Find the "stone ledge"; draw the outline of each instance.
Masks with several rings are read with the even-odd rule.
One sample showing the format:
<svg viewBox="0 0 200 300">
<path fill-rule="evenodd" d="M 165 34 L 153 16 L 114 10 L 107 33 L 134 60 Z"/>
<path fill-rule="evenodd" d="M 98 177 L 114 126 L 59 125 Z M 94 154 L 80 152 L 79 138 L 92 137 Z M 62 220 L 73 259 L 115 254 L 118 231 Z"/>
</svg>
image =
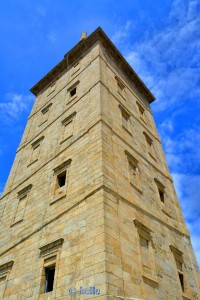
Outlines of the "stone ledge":
<svg viewBox="0 0 200 300">
<path fill-rule="evenodd" d="M 9 247 L 1 252 L 0 255 L 1 256 L 3 255 L 15 247 L 22 242 L 23 242 L 42 228 L 47 225 L 51 223 L 55 220 L 55 218 L 57 219 L 62 215 L 68 212 L 75 207 L 84 201 L 89 197 L 96 193 L 100 190 L 103 189 L 107 192 L 112 194 L 122 201 L 125 201 L 136 207 L 142 212 L 146 215 L 150 216 L 155 220 L 156 220 L 161 223 L 165 226 L 169 228 L 174 230 L 180 234 L 185 236 L 188 238 L 190 237 L 180 230 L 164 221 L 158 216 L 149 211 L 148 212 L 142 207 L 137 204 L 134 204 L 119 194 L 111 188 L 104 184 L 99 184 L 99 185 L 82 198 L 81 200 L 69 207 L 64 211 L 60 214 L 48 221 L 47 223 L 42 225 L 42 227 L 39 226 L 35 231 L 19 240 L 14 244 L 14 243 Z"/>
<path fill-rule="evenodd" d="M 27 168 L 32 165 L 39 160 L 37 159 L 35 160 L 29 164 L 28 163 Z"/>
<path fill-rule="evenodd" d="M 74 99 L 78 98 L 77 94 L 73 95 L 75 96 L 70 97 L 69 101 L 67 101 L 66 105 L 67 105 L 73 101 Z"/>
<path fill-rule="evenodd" d="M 66 193 L 57 198 L 52 200 L 50 203 L 50 206 L 54 204 L 62 199 L 66 197 Z"/>
<path fill-rule="evenodd" d="M 11 224 L 10 227 L 11 228 L 20 223 L 24 220 L 22 219 L 19 220 Z"/>
<path fill-rule="evenodd" d="M 132 134 L 123 124 L 122 127 L 131 137 L 132 135 Z"/>
<path fill-rule="evenodd" d="M 135 184 L 133 182 L 129 181 L 131 186 L 137 190 L 141 195 L 143 192 L 141 188 Z"/>
<path fill-rule="evenodd" d="M 152 283 L 150 284 L 158 285 L 158 282 L 156 277 L 155 276 L 151 276 L 143 273 L 142 276 L 144 279 L 150 282 Z"/>
<path fill-rule="evenodd" d="M 183 300 L 193 300 L 191 297 L 184 293 L 182 293 L 182 296 Z"/>
<path fill-rule="evenodd" d="M 54 248 L 58 246 L 61 246 L 63 244 L 64 240 L 65 239 L 61 238 L 50 242 L 47 244 L 45 244 L 40 247 L 39 248 L 39 249 L 41 252 L 42 253 L 46 251 L 47 250 Z"/>
<path fill-rule="evenodd" d="M 60 142 L 60 144 L 62 144 L 68 140 L 72 137 L 73 137 L 73 134 L 71 135 Z"/>
</svg>

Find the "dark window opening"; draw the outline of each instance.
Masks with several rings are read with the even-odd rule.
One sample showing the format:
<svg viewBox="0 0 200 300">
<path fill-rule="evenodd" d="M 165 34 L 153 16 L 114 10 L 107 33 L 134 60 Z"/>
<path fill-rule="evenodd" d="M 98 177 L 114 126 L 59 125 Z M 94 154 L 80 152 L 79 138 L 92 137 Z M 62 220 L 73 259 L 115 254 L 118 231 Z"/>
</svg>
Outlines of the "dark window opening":
<svg viewBox="0 0 200 300">
<path fill-rule="evenodd" d="M 147 138 L 147 143 L 149 147 L 149 149 L 152 145 L 152 141 L 151 141 L 148 139 Z"/>
<path fill-rule="evenodd" d="M 45 289 L 45 293 L 47 293 L 53 291 L 54 280 L 55 272 L 55 266 L 49 268 L 45 268 L 45 274 L 46 280 Z"/>
<path fill-rule="evenodd" d="M 179 274 L 180 285 L 181 283 L 182 292 L 184 292 L 184 279 L 183 274 L 179 273 L 178 276 Z"/>
<path fill-rule="evenodd" d="M 76 87 L 74 88 L 70 91 L 70 95 L 71 97 L 75 95 L 76 93 Z"/>
<path fill-rule="evenodd" d="M 118 83 L 118 92 L 123 92 L 124 88 L 124 86 L 122 84 Z"/>
<path fill-rule="evenodd" d="M 128 127 L 129 117 L 128 115 L 123 112 L 122 113 L 122 124 L 126 129 Z"/>
<path fill-rule="evenodd" d="M 128 117 L 126 114 L 122 113 L 123 120 L 125 120 L 127 122 L 129 118 Z"/>
<path fill-rule="evenodd" d="M 164 204 L 164 192 L 163 191 L 159 189 L 159 193 L 160 199 Z"/>
<path fill-rule="evenodd" d="M 144 115 L 144 109 L 140 107 L 139 108 L 140 114 L 143 115 Z"/>
<path fill-rule="evenodd" d="M 66 171 L 62 173 L 57 176 L 58 186 L 61 187 L 65 185 L 66 181 Z"/>
</svg>

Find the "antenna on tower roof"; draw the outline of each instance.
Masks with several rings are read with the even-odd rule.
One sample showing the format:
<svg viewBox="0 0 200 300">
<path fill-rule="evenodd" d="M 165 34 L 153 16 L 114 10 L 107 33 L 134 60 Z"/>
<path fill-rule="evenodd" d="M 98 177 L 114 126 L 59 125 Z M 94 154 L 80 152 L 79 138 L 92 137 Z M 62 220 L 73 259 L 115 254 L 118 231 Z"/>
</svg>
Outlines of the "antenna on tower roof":
<svg viewBox="0 0 200 300">
<path fill-rule="evenodd" d="M 87 36 L 87 32 L 85 31 L 83 31 L 81 35 L 80 41 L 86 38 Z"/>
</svg>

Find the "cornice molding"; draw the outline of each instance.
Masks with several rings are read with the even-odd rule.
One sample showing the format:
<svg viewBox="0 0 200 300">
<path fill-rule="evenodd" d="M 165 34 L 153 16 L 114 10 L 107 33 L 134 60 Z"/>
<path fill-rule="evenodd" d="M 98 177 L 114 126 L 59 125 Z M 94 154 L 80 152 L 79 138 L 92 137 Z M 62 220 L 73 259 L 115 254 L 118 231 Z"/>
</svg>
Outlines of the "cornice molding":
<svg viewBox="0 0 200 300">
<path fill-rule="evenodd" d="M 149 103 L 153 102 L 156 99 L 143 82 L 128 63 L 122 55 L 108 37 L 99 26 L 96 30 L 85 39 L 77 43 L 70 51 L 65 54 L 64 59 L 60 62 L 49 72 L 37 83 L 29 90 L 36 96 L 40 94 L 43 90 L 51 84 L 66 70 L 70 67 L 82 57 L 86 51 L 88 51 L 95 43 L 100 42 L 109 54 L 114 60 L 117 64 L 130 80 Z"/>
</svg>

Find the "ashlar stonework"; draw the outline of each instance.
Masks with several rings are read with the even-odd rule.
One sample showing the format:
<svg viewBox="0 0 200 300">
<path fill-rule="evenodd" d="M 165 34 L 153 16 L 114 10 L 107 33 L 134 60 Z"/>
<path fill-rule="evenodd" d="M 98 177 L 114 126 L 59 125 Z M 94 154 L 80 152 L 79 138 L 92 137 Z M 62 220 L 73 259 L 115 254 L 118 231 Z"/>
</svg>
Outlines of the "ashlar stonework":
<svg viewBox="0 0 200 300">
<path fill-rule="evenodd" d="M 14 161 L 12 169 L 0 202 L 0 299 L 7 300 L 88 299 L 111 300 L 119 299 L 164 300 L 189 300 L 200 299 L 198 267 L 191 244 L 189 232 L 186 227 L 151 111 L 150 104 L 155 98 L 101 29 L 97 28 L 90 36 L 83 35 L 81 41 L 65 55 L 63 60 L 57 65 L 31 89 L 36 99 Z"/>
</svg>

